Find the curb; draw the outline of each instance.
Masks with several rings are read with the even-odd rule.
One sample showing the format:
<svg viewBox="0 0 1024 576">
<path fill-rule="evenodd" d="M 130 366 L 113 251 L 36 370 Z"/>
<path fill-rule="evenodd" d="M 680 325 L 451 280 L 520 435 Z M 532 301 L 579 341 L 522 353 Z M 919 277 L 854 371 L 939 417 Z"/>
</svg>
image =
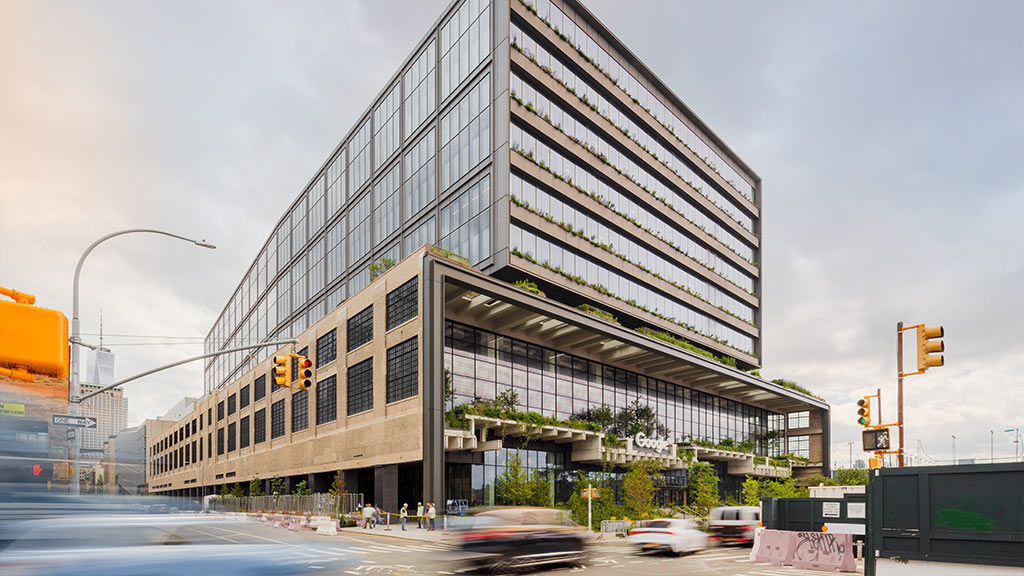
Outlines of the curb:
<svg viewBox="0 0 1024 576">
<path fill-rule="evenodd" d="M 426 540 L 406 538 L 400 536 L 368 530 L 357 533 L 359 534 L 389 538 L 406 542 L 417 543 L 436 543 L 447 544 L 448 542 L 441 540 Z M 348 531 L 338 530 L 338 535 L 355 535 L 355 531 Z"/>
</svg>

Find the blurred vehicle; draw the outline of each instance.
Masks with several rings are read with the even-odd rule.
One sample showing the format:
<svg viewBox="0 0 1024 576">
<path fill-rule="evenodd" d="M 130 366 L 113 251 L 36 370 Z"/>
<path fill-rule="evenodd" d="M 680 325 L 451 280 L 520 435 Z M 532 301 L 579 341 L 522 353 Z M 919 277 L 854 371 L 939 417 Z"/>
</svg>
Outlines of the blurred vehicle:
<svg viewBox="0 0 1024 576">
<path fill-rule="evenodd" d="M 177 576 L 183 574 L 264 575 L 300 574 L 308 571 L 309 566 L 294 554 L 294 546 L 278 544 L 245 544 L 232 537 L 242 533 L 231 530 L 244 524 L 236 518 L 194 515 L 152 514 L 87 515 L 29 520 L 7 525 L 16 532 L 0 558 L 0 572 L 5 576 L 29 575 L 36 576 L 62 575 L 66 574 L 116 576 L 122 575 Z"/>
<path fill-rule="evenodd" d="M 641 551 L 666 551 L 677 554 L 687 554 L 706 549 L 708 545 L 708 535 L 700 529 L 693 520 L 670 519 L 657 519 L 641 522 L 627 534 L 627 542 L 633 544 Z"/>
<path fill-rule="evenodd" d="M 587 561 L 586 545 L 589 537 L 585 529 L 576 524 L 565 511 L 545 508 L 497 508 L 475 514 L 460 524 L 462 550 L 469 554 L 467 562 L 475 568 L 503 571 L 554 563 L 569 563 L 577 565 L 585 565 Z"/>
<path fill-rule="evenodd" d="M 729 506 L 715 508 L 710 511 L 709 518 L 707 525 L 711 533 L 710 540 L 715 543 L 724 544 L 735 544 L 752 545 L 755 531 L 760 519 L 760 509 L 755 506 Z"/>
</svg>

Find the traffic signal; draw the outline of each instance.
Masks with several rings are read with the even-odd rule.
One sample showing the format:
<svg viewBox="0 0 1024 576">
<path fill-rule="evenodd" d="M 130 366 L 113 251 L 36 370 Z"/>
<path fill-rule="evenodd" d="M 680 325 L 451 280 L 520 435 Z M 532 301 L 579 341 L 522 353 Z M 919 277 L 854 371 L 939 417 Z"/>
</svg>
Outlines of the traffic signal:
<svg viewBox="0 0 1024 576">
<path fill-rule="evenodd" d="M 308 390 L 312 385 L 312 381 L 313 373 L 312 368 L 313 364 L 311 360 L 306 357 L 300 356 L 297 358 L 298 366 L 298 379 L 297 388 L 304 390 Z"/>
<path fill-rule="evenodd" d="M 290 359 L 289 355 L 275 355 L 272 359 L 274 365 L 272 368 L 272 379 L 274 384 L 284 387 L 290 387 L 289 375 Z"/>
<path fill-rule="evenodd" d="M 857 402 L 858 408 L 859 406 L 858 413 L 859 417 L 857 423 L 863 426 L 869 426 L 871 422 L 871 413 L 870 400 L 867 396 Z"/>
<path fill-rule="evenodd" d="M 942 326 L 936 326 L 930 327 L 922 326 L 917 329 L 917 361 L 918 371 L 924 371 L 931 367 L 944 365 L 944 359 L 942 355 L 936 353 L 944 351 L 944 341 L 938 340 L 944 336 L 944 331 Z"/>
</svg>

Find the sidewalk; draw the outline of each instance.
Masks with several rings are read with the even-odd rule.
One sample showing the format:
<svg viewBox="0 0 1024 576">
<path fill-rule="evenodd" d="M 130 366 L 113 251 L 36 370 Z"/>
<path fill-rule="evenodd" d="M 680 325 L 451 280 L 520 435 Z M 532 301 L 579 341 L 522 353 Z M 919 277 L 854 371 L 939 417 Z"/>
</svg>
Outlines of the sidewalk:
<svg viewBox="0 0 1024 576">
<path fill-rule="evenodd" d="M 438 528 L 433 531 L 417 528 L 416 522 L 408 522 L 406 531 L 402 531 L 397 518 L 392 518 L 393 523 L 388 531 L 386 524 L 377 525 L 373 530 L 355 526 L 338 529 L 339 534 L 387 537 L 411 541 L 430 542 L 439 542 L 449 544 L 456 543 L 453 535 L 443 533 L 443 519 L 438 516 L 437 521 Z"/>
</svg>

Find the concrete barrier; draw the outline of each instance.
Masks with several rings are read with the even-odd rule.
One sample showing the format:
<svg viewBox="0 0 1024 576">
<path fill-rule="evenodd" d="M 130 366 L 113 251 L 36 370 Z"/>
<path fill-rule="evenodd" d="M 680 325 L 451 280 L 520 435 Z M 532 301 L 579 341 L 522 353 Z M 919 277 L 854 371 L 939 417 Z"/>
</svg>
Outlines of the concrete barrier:
<svg viewBox="0 0 1024 576">
<path fill-rule="evenodd" d="M 300 522 L 293 521 L 288 523 L 288 530 L 291 531 L 299 531 L 302 527 Z"/>
<path fill-rule="evenodd" d="M 338 523 L 334 520 L 327 519 L 329 520 L 320 520 L 317 525 L 316 530 L 316 534 L 331 535 L 337 535 Z"/>
<path fill-rule="evenodd" d="M 760 544 L 760 540 L 765 528 L 760 526 L 755 528 L 754 534 L 753 545 L 749 554 L 748 558 L 752 561 L 756 561 L 756 555 L 759 549 Z"/>
<path fill-rule="evenodd" d="M 796 532 L 765 529 L 761 535 L 756 551 L 754 559 L 759 562 L 766 562 L 781 566 L 793 564 L 793 554 L 797 539 Z"/>
<path fill-rule="evenodd" d="M 856 567 L 851 534 L 837 534 L 817 532 L 796 532 L 792 556 L 793 564 L 795 568 L 847 572 L 856 572 Z"/>
</svg>

